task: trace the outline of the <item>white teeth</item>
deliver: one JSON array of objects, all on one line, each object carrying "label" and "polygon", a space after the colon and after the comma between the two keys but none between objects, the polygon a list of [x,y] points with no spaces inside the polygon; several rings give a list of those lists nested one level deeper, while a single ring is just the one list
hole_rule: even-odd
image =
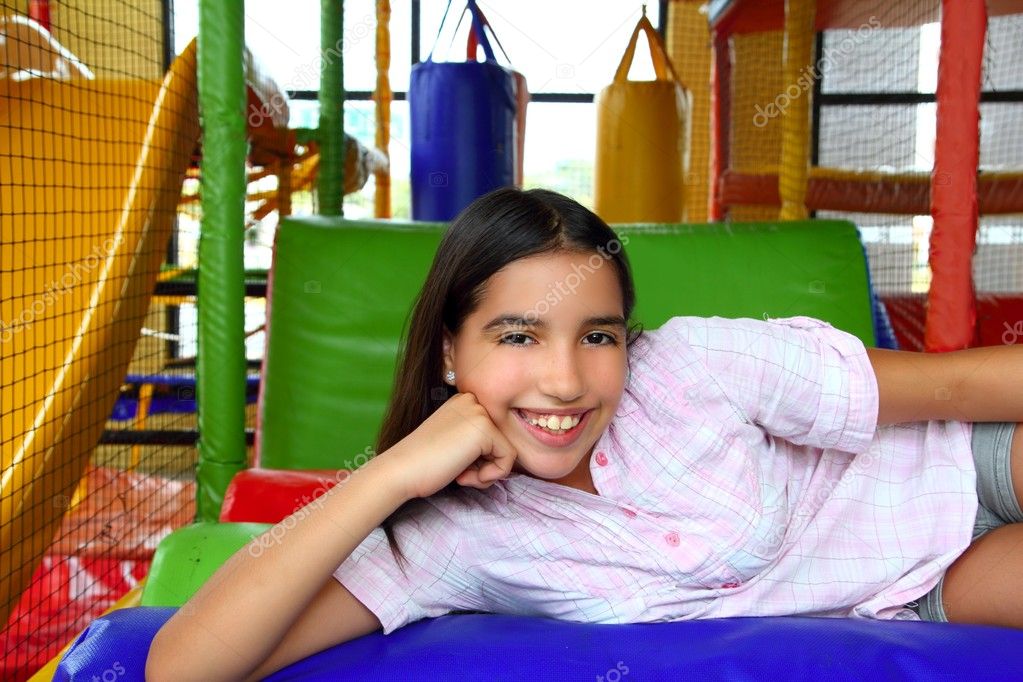
[{"label": "white teeth", "polygon": [[552,431],[565,431],[575,427],[580,422],[580,416],[573,416],[567,415],[563,416],[551,415],[544,415],[537,419],[531,418],[526,418],[530,423]]}]

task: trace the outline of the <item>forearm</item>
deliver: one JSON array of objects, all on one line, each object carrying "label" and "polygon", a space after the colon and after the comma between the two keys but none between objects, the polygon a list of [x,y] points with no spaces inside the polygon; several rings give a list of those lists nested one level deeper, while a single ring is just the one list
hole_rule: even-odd
[{"label": "forearm", "polygon": [[878,379],[880,397],[879,424],[929,420],[992,421],[1023,421],[1023,346],[994,346],[943,353],[914,353],[869,349],[868,353]]},{"label": "forearm", "polygon": [[957,381],[951,389],[950,401],[953,405],[953,418],[964,421],[1023,421],[1023,346],[1012,345],[976,348],[957,352],[956,365]]},{"label": "forearm", "polygon": [[375,528],[405,500],[404,494],[389,482],[395,479],[388,474],[391,463],[384,452],[353,473],[350,477],[290,517],[256,539],[232,556],[162,628],[153,642],[146,673],[165,671],[172,680],[197,680],[242,679],[267,658],[332,573]]}]

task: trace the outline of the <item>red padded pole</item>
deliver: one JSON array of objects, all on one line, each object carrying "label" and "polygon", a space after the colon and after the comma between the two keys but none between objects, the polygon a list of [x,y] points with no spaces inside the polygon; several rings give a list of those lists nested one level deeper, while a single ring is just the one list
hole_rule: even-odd
[{"label": "red padded pole", "polygon": [[979,105],[983,56],[987,18],[985,3],[959,0],[942,0],[941,42],[937,88],[937,118],[935,162],[931,180],[931,213],[933,220],[929,258],[932,274],[925,327],[925,350],[938,352],[967,348],[974,338],[976,313],[971,267],[978,223],[977,196],[977,172],[979,161]]}]

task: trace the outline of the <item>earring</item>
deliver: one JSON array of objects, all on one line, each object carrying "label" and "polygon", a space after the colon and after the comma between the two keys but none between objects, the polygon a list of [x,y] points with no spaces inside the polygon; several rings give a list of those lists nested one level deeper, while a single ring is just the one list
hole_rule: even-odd
[{"label": "earring", "polygon": [[454,384],[455,380],[455,372],[450,370],[445,373],[445,379],[449,384]]}]

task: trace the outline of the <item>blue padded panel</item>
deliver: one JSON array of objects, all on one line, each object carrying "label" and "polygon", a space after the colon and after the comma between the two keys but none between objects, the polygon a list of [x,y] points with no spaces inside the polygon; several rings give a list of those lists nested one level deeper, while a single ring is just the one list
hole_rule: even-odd
[{"label": "blue padded panel", "polygon": [[[1023,630],[974,625],[906,621],[789,617],[707,619],[650,624],[596,625],[529,617],[481,614],[459,614],[418,621],[385,637],[379,631],[306,658],[265,679],[270,680],[514,680],[563,680],[694,680],[719,679],[732,681],[799,680],[822,682],[873,680],[1023,680]],[[138,607],[114,612],[94,621],[61,661],[55,680],[91,680],[118,662],[126,671],[118,680],[141,680],[151,638],[175,609]]]},{"label": "blue padded panel", "polygon": [[101,680],[143,680],[146,660],[151,642],[162,625],[178,609],[171,607],[137,607],[117,610],[92,621],[73,643],[59,663],[53,678],[54,682],[73,680],[92,681],[94,676]]}]

